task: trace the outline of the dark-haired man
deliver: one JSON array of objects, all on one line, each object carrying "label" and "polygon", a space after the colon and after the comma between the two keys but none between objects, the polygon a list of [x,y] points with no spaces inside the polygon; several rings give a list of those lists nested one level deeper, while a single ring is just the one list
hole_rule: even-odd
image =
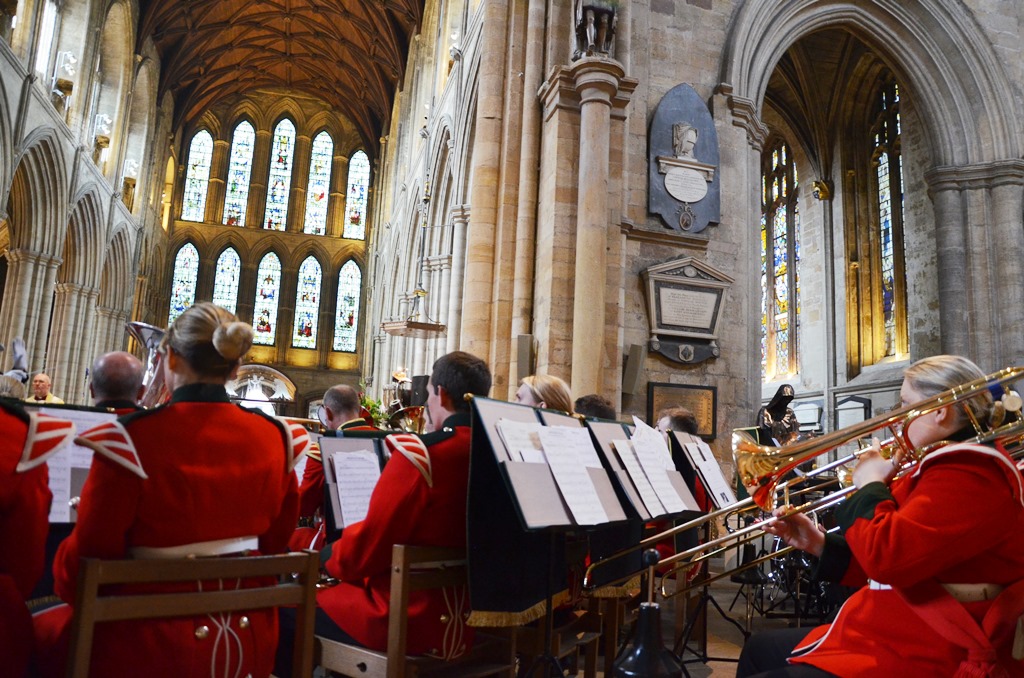
[{"label": "dark-haired man", "polygon": [[[326,566],[327,573],[341,582],[335,586],[317,591],[316,634],[382,651],[387,644],[392,546],[396,544],[461,548],[466,547],[466,514],[470,445],[470,405],[465,400],[465,393],[486,396],[491,388],[491,372],[481,359],[459,350],[436,360],[428,385],[427,415],[430,434],[394,434],[385,439],[391,455],[373,492],[365,520],[347,527],[338,541],[333,544]],[[464,609],[451,609],[443,591],[414,591],[409,601],[408,652],[415,654],[431,653],[451,659],[468,649],[472,631],[464,626],[469,596],[457,596]],[[276,675],[287,675],[290,664],[289,625],[295,622],[283,612]]]},{"label": "dark-haired man", "polygon": [[606,398],[598,394],[587,394],[576,399],[574,406],[575,413],[590,418],[594,418],[612,421],[616,420],[616,411],[614,405]]},{"label": "dark-haired man", "polygon": [[96,406],[111,408],[121,416],[140,409],[136,403],[142,396],[144,391],[143,387],[144,367],[140,360],[130,353],[121,351],[102,354],[93,363],[89,388],[90,394]]}]

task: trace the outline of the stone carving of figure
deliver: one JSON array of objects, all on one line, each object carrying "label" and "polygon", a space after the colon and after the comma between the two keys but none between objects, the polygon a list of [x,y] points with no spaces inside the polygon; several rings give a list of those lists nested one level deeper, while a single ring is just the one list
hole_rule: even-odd
[{"label": "stone carving of figure", "polygon": [[673,146],[675,154],[677,158],[694,158],[693,151],[698,136],[698,132],[696,128],[688,123],[683,122],[673,124]]},{"label": "stone carving of figure", "polygon": [[575,0],[576,48],[574,55],[574,60],[586,55],[592,55],[596,54],[613,56],[613,50],[618,0]]}]

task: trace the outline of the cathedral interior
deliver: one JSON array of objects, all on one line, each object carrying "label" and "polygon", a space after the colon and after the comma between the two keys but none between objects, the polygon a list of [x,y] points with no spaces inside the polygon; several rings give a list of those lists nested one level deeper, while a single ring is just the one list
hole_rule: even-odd
[{"label": "cathedral interior", "polygon": [[144,349],[123,330],[129,320],[164,328],[193,302],[212,299],[257,329],[249,362],[274,369],[291,384],[274,403],[279,414],[307,415],[329,385],[348,382],[381,399],[396,372],[426,376],[435,358],[454,349],[472,352],[492,366],[495,398],[510,399],[526,374],[552,374],[568,381],[574,397],[597,392],[612,400],[623,420],[678,403],[693,409],[718,456],[726,458],[730,429],[746,426],[782,384],[792,384],[802,430],[827,431],[876,414],[896,404],[903,367],[937,352],[964,354],[989,371],[1024,361],[1024,4],[981,0],[250,0],[0,0],[0,344],[24,337],[32,371],[46,371],[66,402],[87,404],[88,367],[102,351]]}]

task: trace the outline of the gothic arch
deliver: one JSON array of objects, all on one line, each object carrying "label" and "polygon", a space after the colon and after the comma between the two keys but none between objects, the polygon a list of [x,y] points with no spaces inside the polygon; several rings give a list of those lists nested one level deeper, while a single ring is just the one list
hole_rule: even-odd
[{"label": "gothic arch", "polygon": [[58,272],[58,281],[96,288],[100,282],[104,243],[105,239],[100,235],[104,233],[102,202],[93,186],[81,195],[75,202],[70,216],[63,249],[63,262]]},{"label": "gothic arch", "polygon": [[121,177],[135,178],[137,183],[132,211],[136,216],[140,215],[146,202],[145,197],[150,174],[150,162],[146,159],[153,154],[150,145],[151,131],[155,121],[156,112],[155,107],[159,66],[152,58],[144,58],[136,71],[127,130],[127,143]]},{"label": "gothic arch", "polygon": [[132,252],[130,231],[128,226],[118,229],[107,248],[102,270],[98,305],[105,308],[117,310],[126,310],[130,292],[135,288],[132,273]]},{"label": "gothic arch", "polygon": [[19,161],[12,180],[9,202],[10,206],[9,223],[11,249],[27,249],[55,258],[60,255],[66,227],[64,206],[68,204],[68,185],[66,164],[60,141],[53,129],[40,128],[29,134],[24,143],[26,149]]},{"label": "gothic arch", "polygon": [[268,128],[272,133],[283,118],[288,118],[294,123],[296,131],[296,135],[304,134],[307,128],[307,122],[301,106],[289,97],[284,97],[276,102],[266,110],[266,118],[270,123]]},{"label": "gothic arch", "polygon": [[331,261],[330,255],[327,251],[319,242],[311,241],[302,245],[282,258],[282,266],[287,270],[297,271],[302,262],[309,256],[313,256],[318,262],[324,275],[328,275],[328,265]]},{"label": "gothic arch", "polygon": [[[88,128],[90,136],[107,136],[109,140],[108,157],[101,167],[104,175],[110,178],[114,175],[120,148],[127,144],[127,140],[119,138],[122,125],[123,108],[131,85],[133,72],[134,18],[131,5],[125,0],[118,0],[110,4],[105,15],[99,45],[98,63],[99,97]],[[110,121],[100,125],[100,116],[108,116]]]},{"label": "gothic arch", "polygon": [[233,247],[238,254],[243,266],[253,264],[250,255],[250,247],[240,233],[231,230],[227,230],[213,237],[209,242],[207,252],[200,253],[215,262],[227,247]]},{"label": "gothic arch", "polygon": [[[0,81],[0,200],[7,195],[11,173],[13,168],[9,163],[13,155],[11,147],[11,137],[12,133],[7,104],[7,95],[1,78]],[[5,201],[1,201],[0,207],[4,206]]]},{"label": "gothic arch", "polygon": [[257,131],[269,129],[269,125],[264,112],[252,100],[246,99],[239,102],[237,106],[230,110],[225,119],[229,124],[225,125],[225,129],[233,134],[234,129],[244,120],[248,120]]},{"label": "gothic arch", "polygon": [[861,7],[839,0],[768,0],[745,4],[735,13],[723,57],[722,81],[733,88],[734,105],[750,109],[740,114],[755,115],[761,108],[771,74],[785,51],[801,37],[823,28],[845,28],[891,60],[890,67],[918,100],[932,156],[938,165],[964,165],[1021,157],[1020,124],[1014,108],[1013,90],[989,42],[972,15],[963,4],[926,0],[908,4],[897,0],[878,0],[869,7]]}]

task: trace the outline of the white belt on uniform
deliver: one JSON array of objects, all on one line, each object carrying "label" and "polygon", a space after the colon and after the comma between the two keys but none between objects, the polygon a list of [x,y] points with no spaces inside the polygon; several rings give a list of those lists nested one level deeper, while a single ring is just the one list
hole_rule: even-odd
[{"label": "white belt on uniform", "polygon": [[254,536],[247,536],[167,547],[152,547],[138,546],[129,548],[129,555],[136,559],[173,559],[195,557],[210,557],[241,553],[258,549],[258,538]]},{"label": "white belt on uniform", "polygon": [[[963,603],[975,602],[995,599],[1005,588],[1005,586],[988,583],[962,584],[957,583],[942,583],[941,586],[957,601]],[[892,590],[891,586],[877,582],[869,579],[869,589],[874,590]]]}]

